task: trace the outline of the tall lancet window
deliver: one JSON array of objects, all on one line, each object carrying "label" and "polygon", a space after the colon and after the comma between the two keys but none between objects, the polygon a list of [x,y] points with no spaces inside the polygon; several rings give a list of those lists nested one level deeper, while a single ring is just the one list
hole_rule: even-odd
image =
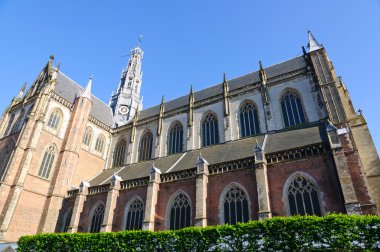
[{"label": "tall lancet window", "polygon": [[56,133],[59,129],[62,118],[62,113],[59,109],[55,109],[50,115],[47,123],[47,127],[54,133]]},{"label": "tall lancet window", "polygon": [[301,100],[299,96],[295,92],[291,90],[288,90],[282,95],[281,104],[282,111],[284,122],[285,127],[295,126],[303,123],[307,121],[306,120]]},{"label": "tall lancet window", "polygon": [[191,206],[189,198],[184,194],[182,193],[178,193],[175,197],[172,203],[170,210],[170,229],[172,230],[179,229],[190,226],[191,225],[190,220],[191,222]]},{"label": "tall lancet window", "polygon": [[7,128],[6,129],[4,135],[7,135],[11,132],[9,132],[13,123],[15,116],[15,114],[12,114],[8,122]]},{"label": "tall lancet window", "polygon": [[6,168],[9,162],[12,152],[13,151],[15,146],[15,142],[12,140],[6,144],[0,151],[0,181],[4,180],[3,179],[3,175],[5,174]]},{"label": "tall lancet window", "polygon": [[139,161],[143,161],[151,159],[152,155],[153,136],[151,132],[149,131],[148,130],[142,137],[140,141],[139,152]]},{"label": "tall lancet window", "polygon": [[89,147],[91,143],[93,132],[91,128],[92,127],[87,127],[84,134],[83,141],[83,145],[87,147]]},{"label": "tall lancet window", "polygon": [[38,176],[45,178],[49,178],[55,159],[56,153],[56,149],[54,145],[52,145],[48,147],[48,148],[45,152],[42,160],[38,174]]},{"label": "tall lancet window", "polygon": [[117,144],[114,150],[113,159],[113,165],[114,167],[118,166],[122,166],[124,163],[125,154],[126,150],[127,144],[125,139],[121,139]]},{"label": "tall lancet window", "polygon": [[321,210],[319,195],[316,185],[307,178],[301,175],[296,175],[292,180],[290,184],[287,189],[288,204],[289,210],[289,215],[314,215],[321,216],[322,213]]},{"label": "tall lancet window", "polygon": [[99,136],[97,138],[95,146],[95,151],[97,151],[99,153],[103,154],[105,142],[105,136],[103,134],[99,134]]},{"label": "tall lancet window", "polygon": [[124,217],[125,221],[125,230],[138,230],[142,229],[143,216],[144,210],[143,202],[139,199],[137,198],[133,198],[130,203],[126,206]]},{"label": "tall lancet window", "polygon": [[68,212],[65,215],[65,219],[64,217],[62,232],[68,232],[68,228],[69,228],[72,216],[73,210],[71,207]]},{"label": "tall lancet window", "polygon": [[181,124],[182,123],[176,122],[171,126],[168,137],[168,155],[178,153],[183,151],[183,128]]},{"label": "tall lancet window", "polygon": [[211,145],[218,144],[219,142],[218,122],[216,116],[212,113],[208,113],[205,117],[202,123],[201,133],[202,143],[202,147],[210,146]]},{"label": "tall lancet window", "polygon": [[19,131],[20,129],[21,131],[21,127],[23,120],[25,111],[23,109],[20,113],[20,115],[19,115],[17,120],[13,126],[11,132],[11,134]]},{"label": "tall lancet window", "polygon": [[224,217],[224,223],[234,225],[239,222],[245,222],[249,221],[249,212],[247,195],[245,193],[241,188],[235,185],[233,185],[225,189],[228,191],[224,195],[223,203]]},{"label": "tall lancet window", "polygon": [[245,102],[242,107],[241,105],[240,112],[240,127],[241,137],[244,137],[256,135],[260,133],[259,121],[258,116],[258,112],[256,106],[251,102]]},{"label": "tall lancet window", "polygon": [[104,218],[105,208],[104,204],[100,202],[95,207],[92,212],[91,224],[89,232],[94,233],[100,232],[102,223]]}]

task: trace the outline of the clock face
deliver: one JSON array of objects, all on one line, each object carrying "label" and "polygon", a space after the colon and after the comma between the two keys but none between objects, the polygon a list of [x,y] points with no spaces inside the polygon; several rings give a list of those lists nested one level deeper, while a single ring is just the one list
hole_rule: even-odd
[{"label": "clock face", "polygon": [[124,115],[128,113],[129,110],[127,106],[122,106],[119,108],[119,112]]}]

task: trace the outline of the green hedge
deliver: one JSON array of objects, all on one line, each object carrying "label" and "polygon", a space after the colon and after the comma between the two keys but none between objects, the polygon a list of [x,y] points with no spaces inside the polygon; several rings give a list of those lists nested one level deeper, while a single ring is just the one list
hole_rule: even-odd
[{"label": "green hedge", "polygon": [[86,233],[66,234],[44,234],[21,237],[18,243],[20,251],[154,251],[254,251],[258,250],[265,251],[334,250],[380,250],[380,216],[361,216],[329,215],[324,217],[308,216],[278,217],[262,221],[254,221],[233,226],[229,225],[217,226],[212,226],[204,228],[192,227],[176,231],[165,231],[159,232],[139,231],[117,232],[90,234]]}]

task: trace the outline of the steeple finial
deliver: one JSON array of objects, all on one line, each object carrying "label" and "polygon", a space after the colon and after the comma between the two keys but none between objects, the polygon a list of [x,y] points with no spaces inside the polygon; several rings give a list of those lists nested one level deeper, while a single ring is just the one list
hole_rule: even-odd
[{"label": "steeple finial", "polygon": [[20,99],[21,99],[24,93],[27,83],[28,82],[25,82],[20,90],[18,95],[17,98]]},{"label": "steeple finial", "polygon": [[90,99],[91,101],[91,93],[92,81],[93,77],[91,74],[91,77],[90,77],[86,87],[81,96],[81,97]]},{"label": "steeple finial", "polygon": [[263,70],[263,66],[261,60],[259,60],[259,67],[261,71]]},{"label": "steeple finial", "polygon": [[317,50],[323,48],[323,45],[318,43],[314,36],[312,35],[311,31],[308,31],[308,44],[309,52]]},{"label": "steeple finial", "polygon": [[265,85],[266,85],[267,80],[265,71],[262,64],[261,59],[259,62],[259,69],[260,67],[259,73],[260,79],[262,84]]},{"label": "steeple finial", "polygon": [[164,104],[164,99],[165,101],[164,94],[163,96],[162,94],[161,105]]}]

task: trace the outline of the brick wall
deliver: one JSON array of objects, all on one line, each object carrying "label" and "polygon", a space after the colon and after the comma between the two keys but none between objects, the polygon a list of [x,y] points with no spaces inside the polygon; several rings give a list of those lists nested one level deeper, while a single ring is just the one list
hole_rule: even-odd
[{"label": "brick wall", "polygon": [[338,181],[331,163],[326,156],[318,157],[283,163],[268,165],[268,178],[270,199],[273,216],[282,216],[286,215],[284,206],[283,197],[284,184],[290,175],[298,171],[304,172],[315,179],[322,194],[322,199],[326,213],[331,212],[339,213],[344,211],[338,185]]}]

